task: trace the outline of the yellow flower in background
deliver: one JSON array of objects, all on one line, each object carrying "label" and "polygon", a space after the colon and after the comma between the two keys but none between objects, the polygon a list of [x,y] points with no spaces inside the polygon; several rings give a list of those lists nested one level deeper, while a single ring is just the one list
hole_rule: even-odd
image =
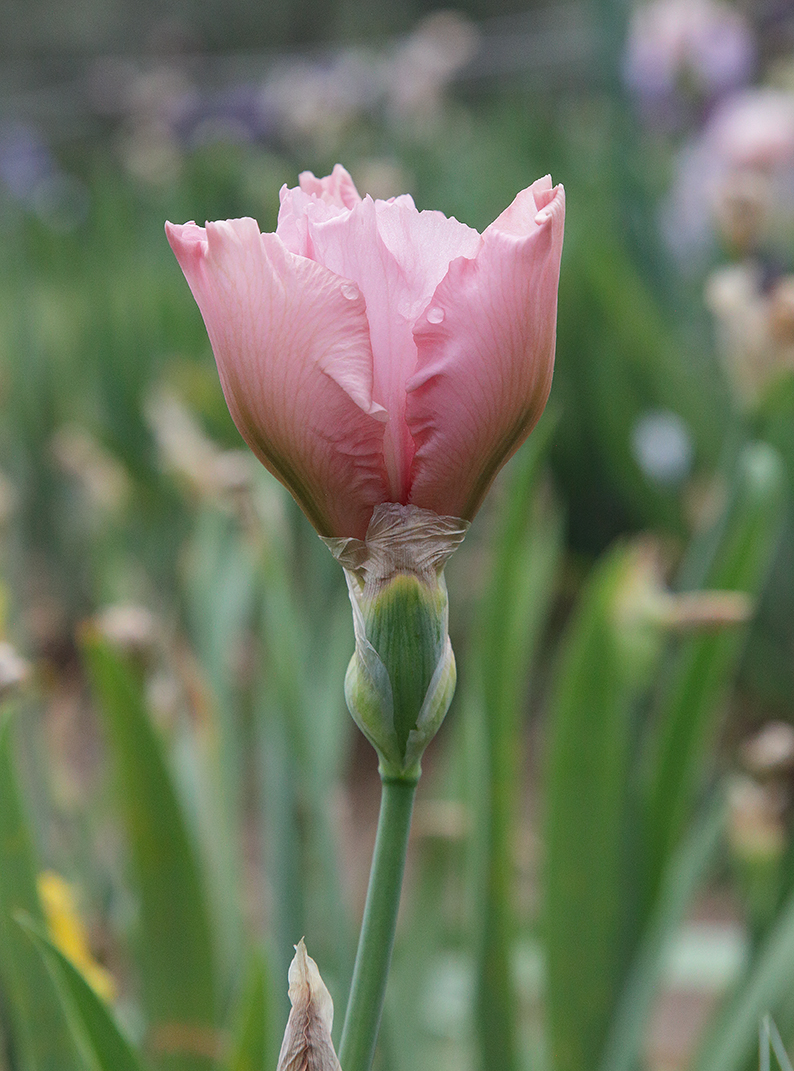
[{"label": "yellow flower in background", "polygon": [[110,1003],[116,998],[117,988],[113,975],[95,960],[89,947],[87,931],[79,912],[74,888],[62,877],[51,871],[45,871],[38,875],[37,886],[50,939],[92,987],[99,997]]}]

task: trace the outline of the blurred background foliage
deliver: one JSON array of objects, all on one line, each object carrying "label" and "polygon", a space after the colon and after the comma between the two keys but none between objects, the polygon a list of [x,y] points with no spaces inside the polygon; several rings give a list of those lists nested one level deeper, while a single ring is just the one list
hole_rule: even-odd
[{"label": "blurred background foliage", "polygon": [[286,967],[302,935],[343,1012],[375,821],[377,772],[343,708],[342,681],[353,638],[342,575],[292,503],[244,451],[224,405],[203,324],[163,235],[163,222],[251,215],[273,230],[280,186],[343,161],[363,193],[403,194],[482,229],[533,179],[550,171],[568,194],[555,382],[548,414],[503,476],[448,571],[460,694],[426,762],[379,1063],[382,1071],[433,1068],[660,1071],[750,1068],[761,1016],[772,1013],[786,1043],[794,1039],[794,523],[794,16],[787,0],[597,0],[538,4],[472,0],[451,11],[415,1],[86,3],[6,0],[0,13],[0,690],[0,1068],[4,1071],[137,1068],[250,1070],[273,1066],[286,1014]]}]

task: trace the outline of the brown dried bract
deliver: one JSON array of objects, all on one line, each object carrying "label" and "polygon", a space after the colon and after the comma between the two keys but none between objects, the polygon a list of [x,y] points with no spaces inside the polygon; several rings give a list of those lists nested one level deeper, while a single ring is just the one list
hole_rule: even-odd
[{"label": "brown dried bract", "polygon": [[316,964],[307,954],[305,943],[302,938],[296,947],[296,953],[289,969],[289,996],[292,1005],[278,1061],[277,1071],[342,1071],[330,1037],[333,1020],[333,1004],[331,996],[323,982]]}]

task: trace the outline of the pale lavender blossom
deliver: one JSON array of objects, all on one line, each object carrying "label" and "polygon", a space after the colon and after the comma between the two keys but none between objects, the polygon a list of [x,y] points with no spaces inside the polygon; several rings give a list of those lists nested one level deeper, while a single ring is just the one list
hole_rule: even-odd
[{"label": "pale lavender blossom", "polygon": [[626,83],[646,112],[660,118],[675,119],[687,96],[708,102],[747,83],[755,68],[756,46],[751,29],[739,11],[720,0],[652,0],[636,9],[631,20],[624,63],[624,75]]},{"label": "pale lavender blossom", "polygon": [[724,233],[725,210],[737,195],[752,196],[756,233],[743,243],[746,250],[769,237],[774,229],[781,237],[794,222],[794,92],[759,87],[742,90],[728,97],[714,110],[702,132],[680,150],[671,191],[663,210],[663,229],[673,251],[686,261],[708,249],[719,233],[731,244],[732,235]]}]

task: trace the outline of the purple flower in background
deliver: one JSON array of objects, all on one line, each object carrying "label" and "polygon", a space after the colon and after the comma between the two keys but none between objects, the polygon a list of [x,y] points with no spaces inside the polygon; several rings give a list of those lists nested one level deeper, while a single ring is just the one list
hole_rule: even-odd
[{"label": "purple flower in background", "polygon": [[719,0],[652,0],[637,9],[631,21],[624,63],[625,81],[647,113],[660,119],[677,120],[688,95],[694,95],[697,100],[709,102],[731,90],[746,84],[752,74],[756,59],[756,44],[750,28],[740,12]]},{"label": "purple flower in background", "polygon": [[476,52],[478,45],[478,32],[474,23],[458,12],[450,10],[441,10],[428,15],[419,22],[414,31],[396,50],[384,67],[387,112],[392,118],[417,120],[438,119],[443,115],[443,100],[445,91],[452,80],[466,65]]},{"label": "purple flower in background", "polygon": [[173,130],[179,140],[190,148],[213,141],[251,141],[267,143],[275,139],[278,132],[279,122],[276,109],[256,84],[242,83],[214,92],[201,94],[196,92],[185,96],[172,113]]},{"label": "purple flower in background", "polygon": [[12,123],[0,127],[0,178],[14,197],[23,202],[27,200],[33,190],[55,172],[56,166],[48,147],[36,129],[31,125],[20,123]]},{"label": "purple flower in background", "polygon": [[288,145],[312,146],[314,152],[331,153],[345,130],[376,108],[382,92],[380,66],[375,55],[360,49],[346,49],[338,54],[319,59],[291,57],[275,65],[261,87],[262,100],[266,99],[277,116],[281,136]]},{"label": "purple flower in background", "polygon": [[52,230],[63,232],[72,230],[84,222],[88,211],[89,200],[87,189],[79,179],[62,171],[41,134],[33,125],[22,123],[0,124],[0,180],[15,201],[25,210],[33,213]]}]

